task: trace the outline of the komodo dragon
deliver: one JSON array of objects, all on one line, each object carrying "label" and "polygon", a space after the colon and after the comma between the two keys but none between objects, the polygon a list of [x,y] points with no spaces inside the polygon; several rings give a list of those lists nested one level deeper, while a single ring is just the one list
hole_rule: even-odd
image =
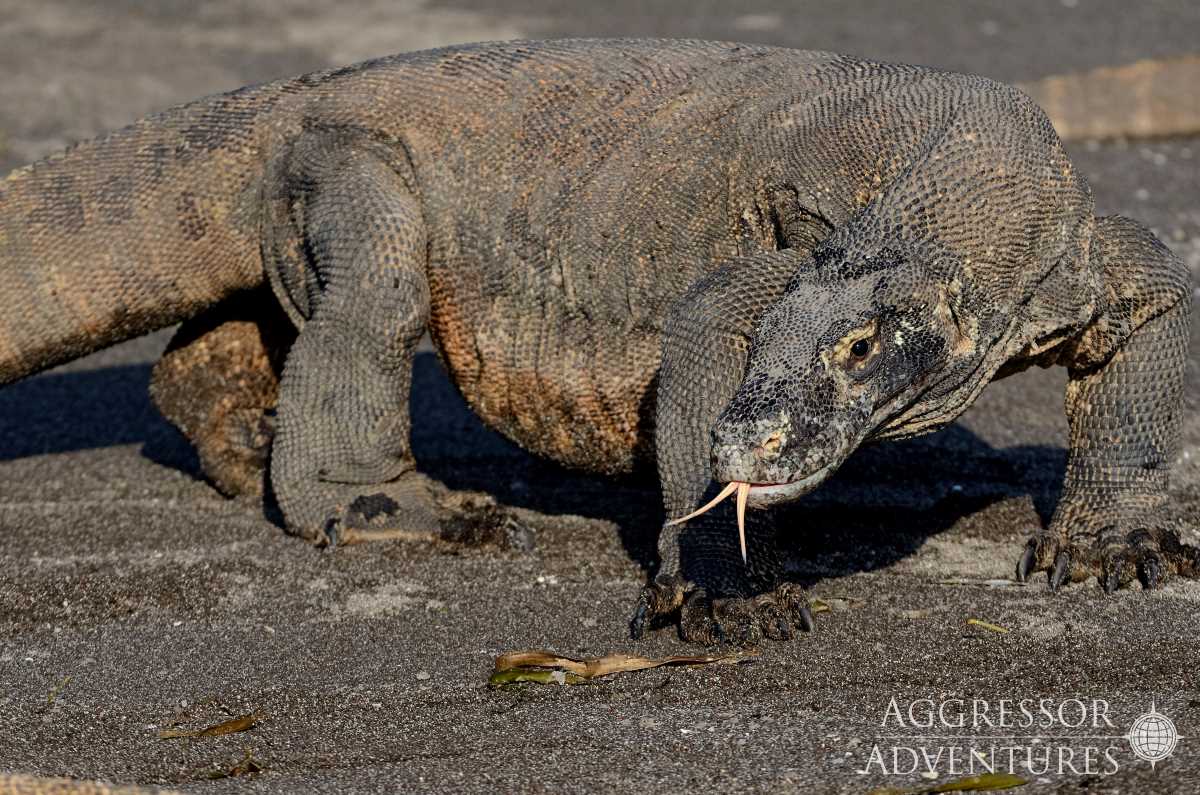
[{"label": "komodo dragon", "polygon": [[[0,186],[0,384],[170,324],[183,322],[153,376],[153,400],[196,446],[206,475],[225,494],[260,492],[269,449],[269,484],[290,532],[326,545],[410,533],[427,535],[500,515],[416,473],[408,441],[410,370],[417,341],[429,330],[454,383],[483,421],[532,452],[573,467],[614,474],[656,458],[667,518],[684,516],[725,483],[752,484],[741,496],[752,507],[793,500],[819,486],[862,442],[923,434],[955,420],[991,380],[1033,365],[1067,367],[1070,447],[1063,497],[1048,527],[1032,536],[1016,572],[1048,571],[1051,587],[1097,575],[1105,589],[1197,574],[1200,553],[1181,542],[1165,484],[1179,442],[1190,293],[1188,270],[1145,227],[1123,217],[1094,217],[1092,197],[1041,110],[1021,92],[986,79],[828,54],[714,41],[579,40],[485,44],[411,53],[234,91],[181,106],[13,173]],[[660,567],[640,597],[632,630],[677,619],[684,638],[706,641],[787,637],[810,621],[799,590],[781,581],[770,543],[754,544],[744,569],[729,513],[714,512],[660,532]],[[770,531],[765,511],[750,512],[752,537]]]}]

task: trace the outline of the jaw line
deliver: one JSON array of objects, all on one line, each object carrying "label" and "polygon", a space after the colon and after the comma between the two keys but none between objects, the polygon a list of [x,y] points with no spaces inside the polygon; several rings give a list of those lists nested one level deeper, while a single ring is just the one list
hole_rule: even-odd
[{"label": "jaw line", "polygon": [[748,506],[756,508],[762,508],[782,503],[794,501],[814,490],[830,476],[837,469],[837,464],[827,464],[825,467],[805,477],[785,483],[775,484],[752,484],[747,499]]}]

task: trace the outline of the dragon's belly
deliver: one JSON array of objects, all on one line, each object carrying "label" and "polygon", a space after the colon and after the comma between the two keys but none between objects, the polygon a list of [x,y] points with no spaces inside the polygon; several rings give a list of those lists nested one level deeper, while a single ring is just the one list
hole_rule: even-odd
[{"label": "dragon's belly", "polygon": [[610,474],[630,471],[649,451],[653,419],[653,384],[659,363],[660,333],[650,324],[599,322],[565,312],[561,307],[540,306],[479,295],[464,301],[461,293],[456,301],[434,301],[430,329],[451,375],[470,406],[487,424],[527,450],[568,466]]}]

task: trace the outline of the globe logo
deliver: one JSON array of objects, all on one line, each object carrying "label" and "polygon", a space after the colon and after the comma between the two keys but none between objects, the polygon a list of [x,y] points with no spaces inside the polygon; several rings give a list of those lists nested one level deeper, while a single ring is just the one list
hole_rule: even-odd
[{"label": "globe logo", "polygon": [[1127,736],[1132,751],[1135,756],[1151,763],[1152,767],[1172,754],[1179,739],[1177,728],[1171,719],[1157,711],[1152,703],[1150,711],[1141,715],[1135,719]]}]

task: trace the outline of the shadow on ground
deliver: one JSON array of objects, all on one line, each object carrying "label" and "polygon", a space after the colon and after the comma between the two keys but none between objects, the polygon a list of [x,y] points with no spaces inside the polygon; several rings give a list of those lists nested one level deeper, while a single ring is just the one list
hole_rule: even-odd
[{"label": "shadow on ground", "polygon": [[[1002,499],[1029,497],[1043,522],[1047,521],[1059,494],[1065,450],[1040,444],[997,449],[963,426],[956,425],[924,438],[868,446],[858,451],[824,487],[779,514],[780,538],[794,578],[806,585],[829,575],[844,575],[884,567],[912,554],[926,540]],[[629,557],[645,570],[656,563],[655,532],[663,517],[654,472],[648,469],[617,479],[568,470],[530,455],[488,428],[470,411],[432,353],[420,353],[415,363],[412,396],[414,450],[422,470],[453,488],[488,492],[505,504],[552,516],[570,514],[613,524]],[[202,478],[195,452],[157,413],[147,394],[151,365],[122,365],[87,371],[57,373],[19,383],[0,391],[0,415],[6,420],[0,434],[0,461],[137,443],[148,460]]]}]

